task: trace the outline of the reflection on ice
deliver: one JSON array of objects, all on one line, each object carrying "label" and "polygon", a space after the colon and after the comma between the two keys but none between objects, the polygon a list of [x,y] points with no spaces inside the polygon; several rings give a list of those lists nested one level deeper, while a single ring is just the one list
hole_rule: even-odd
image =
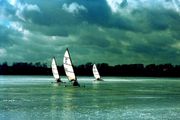
[{"label": "reflection on ice", "polygon": [[[180,108],[180,95],[177,93],[180,93],[180,82],[178,79],[148,78],[109,77],[102,77],[105,81],[99,84],[93,84],[94,77],[78,77],[80,85],[86,85],[86,87],[74,88],[76,87],[71,86],[69,82],[67,87],[61,86],[55,86],[51,82],[54,80],[52,76],[0,76],[0,119],[3,120],[25,120],[23,119],[32,120],[36,119],[41,120],[77,120],[91,119],[100,120],[104,119],[111,120],[121,119],[124,120],[142,120],[146,119],[151,120],[173,119],[174,120],[179,119],[180,113],[179,114]],[[62,77],[63,81],[67,81],[67,77]]]}]

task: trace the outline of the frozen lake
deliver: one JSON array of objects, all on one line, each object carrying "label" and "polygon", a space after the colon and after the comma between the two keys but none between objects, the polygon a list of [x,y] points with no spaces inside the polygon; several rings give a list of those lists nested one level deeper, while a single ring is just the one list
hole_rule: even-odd
[{"label": "frozen lake", "polygon": [[64,87],[64,85],[57,86],[56,84],[51,84],[54,80],[52,76],[0,76],[0,120],[86,120],[131,120],[176,120],[180,119],[180,78],[150,78],[116,77],[102,77],[106,81],[99,83],[93,83],[94,77],[78,77],[78,80],[81,86],[85,86],[85,88],[83,87],[78,88],[71,86],[66,77],[62,77],[62,80],[67,82],[67,87]]}]

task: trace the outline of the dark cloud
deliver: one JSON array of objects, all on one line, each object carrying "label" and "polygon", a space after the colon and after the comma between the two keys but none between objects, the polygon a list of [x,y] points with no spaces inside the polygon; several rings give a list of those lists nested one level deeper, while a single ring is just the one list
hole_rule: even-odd
[{"label": "dark cloud", "polygon": [[10,38],[9,40],[8,34],[9,34],[7,29],[3,26],[0,26],[0,34],[1,42],[0,47],[2,47],[8,44],[9,44]]},{"label": "dark cloud", "polygon": [[108,40],[106,40],[106,38],[101,37],[97,36],[87,35],[88,36],[84,36],[79,39],[82,40],[82,44],[85,45],[92,46],[105,47],[109,47],[110,44]]},{"label": "dark cloud", "polygon": [[178,14],[179,13],[172,12],[174,11],[166,10],[152,10],[148,12],[147,17],[148,20],[150,24],[151,30],[165,30],[169,28],[171,29],[175,29],[170,27],[175,27],[177,23],[179,23],[180,18]]},{"label": "dark cloud", "polygon": [[[142,1],[132,1],[124,0],[118,5],[117,9],[113,11],[112,8],[106,0],[78,0],[74,1],[70,0],[59,0],[47,1],[49,0],[41,1],[34,0],[24,1],[18,1],[23,9],[21,9],[16,6],[10,4],[5,0],[0,2],[2,6],[0,9],[0,15],[3,19],[3,22],[0,21],[0,50],[4,51],[6,52],[0,52],[4,57],[0,62],[7,61],[28,61],[32,62],[37,61],[50,62],[52,56],[56,56],[60,61],[62,58],[66,47],[69,47],[72,57],[76,64],[91,62],[107,62],[111,64],[132,63],[169,63],[178,64],[180,59],[180,35],[179,37],[180,31],[180,16],[177,10],[167,8],[167,6],[160,6],[160,4],[153,5],[154,3],[149,4],[145,3],[141,5]],[[166,2],[162,0],[162,5],[170,4],[171,2]]]}]

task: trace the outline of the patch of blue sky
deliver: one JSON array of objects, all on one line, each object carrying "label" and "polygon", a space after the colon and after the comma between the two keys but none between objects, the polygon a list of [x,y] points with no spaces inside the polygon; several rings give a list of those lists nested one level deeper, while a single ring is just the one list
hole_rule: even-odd
[{"label": "patch of blue sky", "polygon": [[7,27],[9,27],[10,23],[10,21],[5,19],[1,19],[0,21],[0,25]]}]

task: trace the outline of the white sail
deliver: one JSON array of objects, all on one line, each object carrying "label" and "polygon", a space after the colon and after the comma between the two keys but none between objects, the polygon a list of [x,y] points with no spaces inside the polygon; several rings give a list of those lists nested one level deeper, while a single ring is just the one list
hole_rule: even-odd
[{"label": "white sail", "polygon": [[70,56],[69,51],[70,50],[66,49],[63,60],[63,64],[66,75],[70,81],[75,80],[76,80],[76,77],[73,69],[72,62]]},{"label": "white sail", "polygon": [[54,57],[52,60],[51,68],[52,66],[52,71],[53,75],[56,80],[60,78],[58,71],[56,61]]},{"label": "white sail", "polygon": [[100,77],[99,73],[95,64],[93,66],[93,72],[94,76],[96,79],[100,79]]}]

